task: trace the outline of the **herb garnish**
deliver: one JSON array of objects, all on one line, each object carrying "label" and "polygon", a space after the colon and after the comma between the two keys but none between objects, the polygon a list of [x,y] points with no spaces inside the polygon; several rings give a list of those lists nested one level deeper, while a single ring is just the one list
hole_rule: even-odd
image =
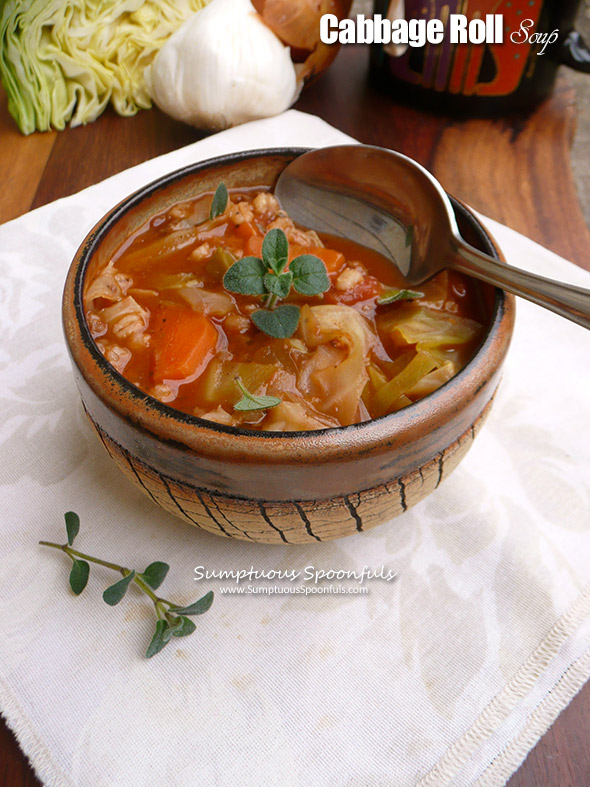
[{"label": "herb garnish", "polygon": [[217,187],[213,198],[210,213],[210,220],[213,220],[224,213],[227,207],[229,197],[227,188],[222,181]]},{"label": "herb garnish", "polygon": [[293,335],[298,325],[300,313],[299,307],[293,304],[276,305],[278,300],[287,297],[292,287],[301,294],[309,296],[322,293],[329,289],[330,284],[324,263],[316,256],[309,254],[300,255],[292,260],[287,271],[289,247],[288,240],[283,230],[274,227],[265,235],[262,247],[262,259],[251,256],[242,258],[233,264],[225,274],[223,281],[225,289],[231,292],[248,295],[262,295],[265,299],[265,308],[252,313],[252,320],[259,329],[275,338],[288,338]]},{"label": "herb garnish", "polygon": [[423,297],[424,293],[407,289],[400,289],[395,288],[384,291],[377,300],[378,305],[383,305],[402,300],[412,300],[418,298]]},{"label": "herb garnish", "polygon": [[271,310],[259,310],[252,313],[251,318],[254,323],[260,330],[274,338],[288,338],[292,336],[296,329],[299,321],[300,311],[298,306],[291,304],[283,304]]},{"label": "herb garnish", "polygon": [[241,411],[248,411],[268,409],[278,406],[282,400],[277,397],[264,395],[260,396],[255,395],[249,392],[243,383],[239,375],[235,380],[237,386],[243,395],[241,399],[234,405],[234,410]]},{"label": "herb garnish", "polygon": [[76,512],[66,512],[65,517],[67,543],[63,545],[46,541],[38,542],[42,545],[61,550],[71,558],[72,564],[69,580],[72,591],[78,596],[84,590],[88,581],[90,569],[89,562],[94,563],[121,573],[123,577],[105,590],[102,599],[111,606],[118,604],[125,596],[129,586],[133,583],[153,601],[157,620],[155,632],[146,652],[146,657],[150,658],[164,648],[173,637],[183,637],[195,632],[196,626],[187,616],[203,614],[210,608],[213,601],[213,591],[209,592],[193,604],[182,607],[156,595],[153,591],[159,587],[167,576],[170,566],[162,561],[151,563],[142,573],[119,565],[96,558],[71,548],[80,527],[80,521]]}]

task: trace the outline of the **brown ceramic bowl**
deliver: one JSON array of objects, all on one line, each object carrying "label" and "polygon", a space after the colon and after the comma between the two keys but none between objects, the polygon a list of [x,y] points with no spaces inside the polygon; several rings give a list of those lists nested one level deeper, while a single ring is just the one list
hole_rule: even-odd
[{"label": "brown ceramic bowl", "polygon": [[[85,410],[106,450],[130,480],[140,487],[152,500],[193,525],[226,537],[273,543],[303,543],[336,538],[369,529],[401,513],[437,488],[467,452],[491,405],[512,332],[514,316],[514,298],[487,285],[481,285],[489,316],[486,336],[473,358],[460,373],[430,396],[396,413],[357,425],[309,432],[274,433],[254,432],[221,425],[182,413],[143,393],[117,373],[99,353],[88,331],[82,303],[83,283],[87,268],[108,259],[124,240],[154,214],[175,203],[216,187],[221,179],[230,187],[273,185],[285,165],[304,151],[300,149],[272,149],[224,156],[176,171],[141,189],[114,208],[91,231],[76,254],[65,285],[63,312],[66,337]],[[453,202],[461,230],[467,240],[488,253],[500,256],[491,238],[466,207]]]}]

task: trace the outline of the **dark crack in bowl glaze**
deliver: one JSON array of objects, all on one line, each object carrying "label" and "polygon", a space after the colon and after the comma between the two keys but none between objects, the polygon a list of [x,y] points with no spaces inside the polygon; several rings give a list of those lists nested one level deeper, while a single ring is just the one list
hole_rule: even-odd
[{"label": "dark crack in bowl glaze", "polygon": [[[188,166],[161,178],[128,197],[98,222],[77,251],[66,281],[63,303],[64,330],[85,411],[105,449],[125,475],[156,503],[194,526],[227,537],[267,543],[303,543],[333,539],[363,531],[394,518],[435,490],[463,458],[490,409],[512,333],[515,308],[514,297],[488,285],[481,285],[489,314],[486,336],[471,361],[452,379],[428,397],[393,414],[357,425],[309,432],[272,433],[254,432],[220,425],[179,412],[142,392],[117,373],[98,351],[87,328],[82,301],[83,280],[89,266],[107,261],[123,241],[153,215],[174,203],[214,189],[222,179],[229,188],[265,185],[272,187],[283,168],[304,149],[269,149],[229,155]],[[470,211],[453,199],[453,204],[462,234],[473,245],[499,258],[500,254],[491,238]]]}]

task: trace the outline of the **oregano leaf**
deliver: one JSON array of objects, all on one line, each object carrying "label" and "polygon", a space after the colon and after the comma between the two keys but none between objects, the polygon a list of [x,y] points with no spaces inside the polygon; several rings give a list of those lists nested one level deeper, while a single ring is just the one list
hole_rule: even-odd
[{"label": "oregano leaf", "polygon": [[227,207],[229,197],[227,188],[222,181],[217,187],[212,202],[210,212],[210,220],[212,220],[223,214]]},{"label": "oregano leaf", "polygon": [[183,627],[183,617],[172,617],[172,619],[168,618],[168,629],[165,636],[170,638],[176,635],[176,632],[181,630]]},{"label": "oregano leaf", "polygon": [[262,253],[263,261],[267,268],[271,268],[274,273],[278,274],[282,273],[288,262],[288,240],[284,231],[278,228],[273,228],[267,232],[263,240],[262,249]]},{"label": "oregano leaf", "polygon": [[277,275],[273,272],[266,273],[264,277],[264,284],[267,291],[278,296],[280,298],[285,298],[289,293],[293,280],[293,274],[289,271]]},{"label": "oregano leaf", "polygon": [[154,604],[157,619],[156,628],[145,655],[149,658],[162,650],[172,637],[185,637],[196,631],[196,626],[188,616],[203,614],[211,607],[214,596],[212,590],[196,602],[186,607],[176,606],[169,600],[156,597],[150,588],[156,589],[164,580],[170,568],[168,564],[161,561],[151,562],[143,572],[138,574],[133,570],[75,550],[71,547],[71,543],[78,533],[79,525],[79,517],[73,512],[64,514],[70,545],[42,540],[38,544],[64,552],[72,562],[69,577],[69,582],[72,592],[78,595],[85,589],[89,579],[90,563],[95,563],[124,575],[102,593],[104,601],[112,606],[118,603],[125,595],[131,582],[137,577],[141,577],[142,581],[137,583],[138,588],[146,594]]},{"label": "oregano leaf", "polygon": [[207,612],[213,603],[214,595],[213,591],[210,591],[197,601],[188,606],[182,607],[171,607],[170,611],[176,614],[183,615],[199,615]]},{"label": "oregano leaf", "polygon": [[183,616],[179,619],[182,621],[182,625],[174,629],[173,636],[178,637],[183,637],[187,636],[191,634],[196,630],[196,626],[194,622],[187,617]]},{"label": "oregano leaf", "polygon": [[241,399],[234,405],[234,410],[241,411],[249,411],[267,409],[277,406],[281,403],[281,399],[277,397],[264,395],[258,396],[251,393],[247,390],[241,379],[242,378],[236,377],[236,384],[243,395]]},{"label": "oregano leaf", "polygon": [[171,634],[168,635],[169,626],[166,620],[160,619],[156,622],[155,632],[146,652],[146,658],[150,658],[162,650],[167,645],[171,638]]},{"label": "oregano leaf", "polygon": [[68,545],[72,546],[75,538],[78,534],[80,527],[80,520],[78,515],[75,512],[69,511],[64,515],[67,534]]},{"label": "oregano leaf", "polygon": [[155,590],[162,584],[170,568],[168,564],[160,561],[156,561],[147,566],[147,568],[138,576],[150,587]]},{"label": "oregano leaf", "polygon": [[124,597],[130,584],[133,580],[135,576],[135,571],[131,571],[130,573],[117,582],[107,588],[103,593],[103,600],[111,606],[118,604]]},{"label": "oregano leaf", "polygon": [[251,318],[255,325],[263,332],[275,338],[288,338],[293,335],[298,325],[300,313],[299,307],[293,304],[283,304],[271,311],[267,310],[259,310],[252,313]]},{"label": "oregano leaf", "polygon": [[69,578],[70,586],[73,592],[77,595],[81,594],[88,582],[90,568],[89,563],[83,560],[74,559]]},{"label": "oregano leaf", "polygon": [[401,289],[393,288],[385,291],[378,297],[377,302],[380,305],[385,305],[396,301],[405,300],[410,300],[423,297],[424,293],[407,289]]},{"label": "oregano leaf", "polygon": [[263,295],[266,291],[264,280],[267,269],[263,262],[259,258],[253,257],[245,257],[233,264],[226,272],[223,279],[223,284],[226,290],[240,294],[251,295]]},{"label": "oregano leaf", "polygon": [[330,284],[325,265],[318,257],[310,254],[304,254],[293,259],[290,265],[290,270],[293,275],[293,285],[296,291],[304,295],[314,295],[325,292],[330,288]]}]

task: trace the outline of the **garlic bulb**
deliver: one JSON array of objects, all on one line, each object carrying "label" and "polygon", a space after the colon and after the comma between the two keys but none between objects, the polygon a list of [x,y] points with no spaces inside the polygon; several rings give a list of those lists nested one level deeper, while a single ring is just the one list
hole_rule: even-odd
[{"label": "garlic bulb", "polygon": [[264,23],[249,0],[212,0],[206,7],[189,18],[166,42],[144,75],[154,102],[166,113],[177,119],[202,129],[222,129],[248,121],[277,114],[288,108],[297,96],[296,75],[289,51]]}]

